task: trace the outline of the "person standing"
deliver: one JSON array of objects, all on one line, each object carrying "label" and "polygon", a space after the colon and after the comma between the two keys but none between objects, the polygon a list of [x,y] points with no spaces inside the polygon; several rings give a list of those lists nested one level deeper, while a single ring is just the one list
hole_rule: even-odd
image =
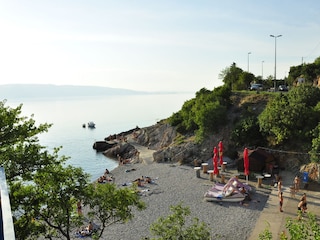
[{"label": "person standing", "polygon": [[280,193],[282,190],[282,178],[280,175],[278,178],[278,184],[277,185],[278,189],[278,193]]},{"label": "person standing", "polygon": [[303,213],[305,213],[307,209],[307,204],[306,193],[303,193],[303,194],[300,200],[302,206],[301,209]]},{"label": "person standing", "polygon": [[83,215],[82,214],[82,205],[80,199],[77,203],[77,211],[79,216]]},{"label": "person standing", "polygon": [[298,204],[298,220],[300,220],[302,216],[302,214],[306,212],[307,208],[307,204],[306,195],[304,192]]},{"label": "person standing", "polygon": [[280,212],[283,212],[282,205],[283,207],[283,192],[279,192],[278,194],[279,200],[279,208]]},{"label": "person standing", "polygon": [[300,180],[299,176],[296,176],[294,179],[294,189],[296,193],[299,191],[300,187]]}]

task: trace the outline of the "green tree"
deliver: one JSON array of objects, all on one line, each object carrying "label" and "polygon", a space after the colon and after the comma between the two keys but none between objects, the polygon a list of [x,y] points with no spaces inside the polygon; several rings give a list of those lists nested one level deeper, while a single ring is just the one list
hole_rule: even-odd
[{"label": "green tree", "polygon": [[58,161],[48,153],[39,143],[37,136],[42,133],[47,132],[51,125],[52,124],[41,124],[38,126],[35,125],[35,121],[32,117],[28,118],[21,115],[22,104],[21,104],[15,108],[11,108],[5,105],[6,101],[5,100],[0,103],[0,164],[5,168],[7,181],[9,183],[18,179],[22,179],[26,181],[32,180],[36,170],[40,169],[44,166],[53,162]]},{"label": "green tree", "polygon": [[[19,238],[25,238],[24,228],[28,229],[31,227],[30,235],[35,236],[44,236],[47,238],[51,238],[55,237],[69,239],[73,238],[72,233],[81,224],[83,219],[75,213],[76,202],[80,199],[85,198],[85,190],[88,184],[88,175],[84,173],[82,169],[69,166],[64,167],[60,164],[56,165],[51,164],[46,166],[35,173],[33,183],[29,185],[22,185],[20,181],[13,185],[13,195],[19,194],[19,198],[15,198],[15,206],[21,210],[24,214],[16,219],[15,226]],[[28,196],[23,193],[31,194]],[[34,221],[29,221],[34,218]]]},{"label": "green tree", "polygon": [[243,90],[241,89],[237,89],[237,86],[242,84],[238,84],[239,78],[240,80],[240,75],[242,74],[243,70],[237,67],[235,62],[231,66],[221,71],[220,75],[219,73],[219,78],[222,79],[222,80],[226,86],[232,90]]},{"label": "green tree", "polygon": [[183,104],[182,109],[178,112],[173,114],[169,119],[169,123],[173,125],[173,126],[177,126],[177,130],[181,133],[191,132],[196,133],[197,137],[197,141],[201,141],[206,135],[217,130],[221,126],[226,123],[226,117],[227,109],[231,104],[230,95],[231,97],[231,91],[229,87],[224,86],[216,88],[212,91],[208,90],[204,88],[199,90],[196,94],[195,98],[187,101]]},{"label": "green tree", "polygon": [[314,80],[320,75],[320,67],[319,69],[320,63],[320,57],[317,57],[313,63],[306,64],[302,64],[297,66],[291,66],[290,69],[288,78],[288,82],[292,84],[295,82],[298,77],[302,77],[305,79],[305,83],[312,84],[313,84]]},{"label": "green tree", "polygon": [[291,144],[295,144],[297,138],[300,139],[299,144],[304,143],[304,145],[295,146],[307,149],[311,147],[312,131],[317,125],[319,120],[319,116],[318,112],[314,110],[314,107],[320,99],[320,90],[311,86],[302,85],[294,88],[286,94],[278,94],[272,99],[268,103],[264,110],[258,117],[261,133],[267,138],[270,145],[280,145],[287,141],[291,140]]},{"label": "green tree", "polygon": [[133,210],[135,206],[139,210],[145,209],[145,203],[141,201],[137,191],[136,187],[126,188],[117,188],[115,184],[92,184],[86,189],[88,198],[83,202],[88,206],[90,210],[88,214],[92,219],[92,220],[100,222],[100,228],[96,234],[99,237],[101,237],[106,227],[117,222],[125,222],[133,218]]},{"label": "green tree", "polygon": [[257,118],[255,116],[251,116],[246,118],[242,119],[238,122],[236,124],[231,134],[231,139],[235,144],[237,147],[241,147],[245,145],[254,146],[260,146],[264,145],[264,139],[261,133],[260,134],[260,130]]},{"label": "green tree", "polygon": [[[71,239],[73,231],[83,223],[83,216],[76,215],[76,203],[79,199],[87,203],[92,207],[95,206],[94,211],[104,211],[104,202],[100,201],[102,196],[92,190],[92,185],[89,181],[89,176],[80,168],[73,167],[66,164],[67,157],[58,155],[61,147],[54,149],[51,153],[39,144],[38,135],[49,130],[50,124],[41,124],[36,126],[33,118],[21,117],[22,104],[15,108],[5,107],[5,101],[0,103],[0,161],[6,171],[7,181],[9,185],[11,205],[14,219],[15,234],[18,239],[36,239],[40,236],[50,239]],[[113,192],[117,199],[108,210],[117,213],[116,217],[124,220],[132,218],[131,208],[136,205],[139,209],[143,205],[139,200],[139,196],[131,190],[114,190]],[[104,190],[98,187],[94,189],[98,191]],[[94,205],[90,205],[89,202],[94,202]],[[120,204],[120,207],[115,204]]]},{"label": "green tree", "polygon": [[176,239],[183,240],[194,240],[198,239],[205,240],[210,240],[210,233],[207,229],[207,225],[203,222],[200,223],[198,218],[193,218],[192,224],[190,226],[186,226],[186,216],[190,216],[190,209],[187,207],[183,207],[181,203],[175,206],[170,206],[170,210],[174,213],[166,217],[161,217],[155,222],[150,226],[150,231],[153,236],[159,236],[151,239],[168,240],[172,240]]},{"label": "green tree", "polygon": [[248,90],[248,87],[249,89],[251,83],[255,82],[256,80],[255,76],[251,73],[246,72],[242,72],[239,77],[238,81],[234,83],[234,88],[238,90]]},{"label": "green tree", "polygon": [[290,91],[288,95],[287,95],[290,102],[294,104],[297,103],[302,103],[311,108],[316,106],[320,100],[320,89],[309,85],[300,85],[302,86],[295,87]]},{"label": "green tree", "polygon": [[204,103],[202,106],[195,114],[195,121],[199,128],[196,134],[197,138],[198,141],[202,141],[204,137],[208,134],[213,132],[217,132],[220,126],[224,124],[226,120],[226,109],[225,107],[220,105],[218,101],[214,101],[216,102],[212,102]]},{"label": "green tree", "polygon": [[320,124],[318,124],[316,128],[313,131],[312,147],[309,153],[310,155],[310,161],[312,162],[319,163],[320,161]]}]

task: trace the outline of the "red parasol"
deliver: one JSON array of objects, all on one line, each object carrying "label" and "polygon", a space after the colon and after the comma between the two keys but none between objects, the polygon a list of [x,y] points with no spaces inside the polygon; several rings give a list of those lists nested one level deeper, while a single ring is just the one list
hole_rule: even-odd
[{"label": "red parasol", "polygon": [[248,177],[249,173],[249,162],[248,149],[246,148],[245,147],[243,155],[244,163],[244,174],[246,175],[246,179]]},{"label": "red parasol", "polygon": [[219,147],[219,152],[220,162],[220,166],[224,165],[223,164],[223,144],[221,140],[218,145]]},{"label": "red parasol", "polygon": [[214,149],[214,154],[213,161],[214,169],[213,173],[214,175],[218,175],[219,174],[218,165],[218,150],[215,146]]}]

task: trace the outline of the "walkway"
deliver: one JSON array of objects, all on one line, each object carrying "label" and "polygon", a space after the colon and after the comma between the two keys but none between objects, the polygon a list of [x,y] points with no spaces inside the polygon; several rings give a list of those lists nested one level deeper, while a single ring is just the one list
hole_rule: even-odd
[{"label": "walkway", "polygon": [[[271,192],[268,200],[263,211],[262,211],[254,229],[249,240],[255,240],[259,239],[259,234],[263,232],[269,225],[274,240],[280,239],[281,232],[285,232],[288,237],[289,234],[285,227],[287,217],[293,218],[297,218],[297,205],[302,193],[306,193],[308,206],[308,211],[315,214],[319,214],[318,210],[320,205],[320,185],[315,183],[309,185],[308,189],[302,189],[296,194],[295,198],[290,196],[290,187],[292,184],[294,176],[291,172],[283,171],[282,170],[281,175],[283,179],[283,191],[284,201],[283,208],[284,212],[279,212],[279,207],[278,192],[276,187]],[[305,186],[301,182],[301,187]]]}]

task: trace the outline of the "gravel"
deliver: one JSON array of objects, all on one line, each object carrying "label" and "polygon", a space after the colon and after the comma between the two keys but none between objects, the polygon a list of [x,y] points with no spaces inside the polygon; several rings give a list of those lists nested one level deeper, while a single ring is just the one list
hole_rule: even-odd
[{"label": "gravel", "polygon": [[[199,218],[200,221],[206,223],[211,234],[211,239],[245,240],[249,237],[267,201],[269,192],[265,190],[256,190],[252,195],[252,200],[247,204],[242,205],[238,203],[226,202],[221,203],[204,201],[204,193],[214,184],[209,179],[209,175],[201,172],[201,177],[197,179],[195,171],[192,167],[174,164],[166,164],[158,163],[148,164],[139,163],[120,166],[112,171],[115,178],[115,183],[120,187],[124,187],[122,183],[129,183],[142,176],[148,176],[155,179],[155,183],[146,185],[138,188],[143,191],[141,198],[146,204],[147,208],[141,211],[134,211],[134,218],[130,221],[126,223],[117,223],[110,226],[105,230],[102,239],[125,240],[130,240],[147,239],[147,237],[155,237],[150,234],[149,226],[161,216],[167,217],[170,213],[170,206],[182,203],[182,206],[190,208],[191,212],[187,222],[195,217]],[[230,178],[236,171],[227,169],[226,179]],[[252,185],[255,183],[248,183]]]}]

